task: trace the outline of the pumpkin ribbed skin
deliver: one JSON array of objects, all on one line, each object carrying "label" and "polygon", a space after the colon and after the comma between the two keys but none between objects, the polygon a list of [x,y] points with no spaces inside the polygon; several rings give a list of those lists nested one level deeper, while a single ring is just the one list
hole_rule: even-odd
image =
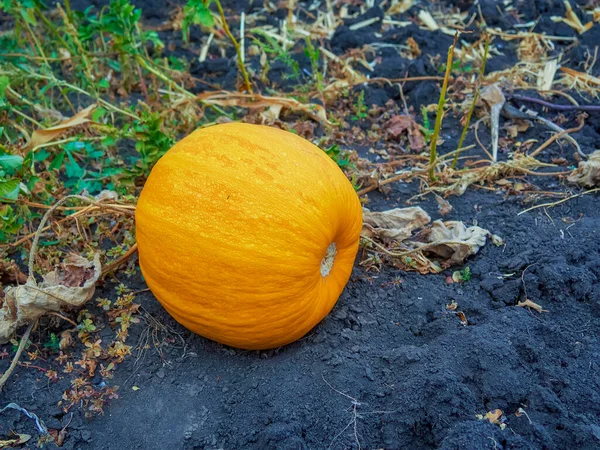
[{"label": "pumpkin ribbed skin", "polygon": [[[357,251],[362,223],[361,205],[352,185],[333,161],[320,149],[301,137],[285,131],[260,125],[233,123],[200,129],[180,141],[161,158],[153,169],[142,191],[136,210],[136,230],[141,270],[150,289],[168,312],[185,327],[200,335],[231,346],[248,349],[266,349],[285,345],[302,337],[332,309],[349,278]],[[336,252],[332,264],[326,253],[334,247]]]}]

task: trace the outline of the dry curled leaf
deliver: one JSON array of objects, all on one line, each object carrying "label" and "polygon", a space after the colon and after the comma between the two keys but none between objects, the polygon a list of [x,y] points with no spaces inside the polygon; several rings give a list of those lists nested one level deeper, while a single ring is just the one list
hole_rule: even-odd
[{"label": "dry curled leaf", "polygon": [[[430,219],[429,215],[419,207],[408,207],[379,212],[372,212],[365,208],[363,210],[363,229],[361,235],[366,238],[379,241],[388,246],[381,255],[393,265],[404,270],[415,270],[421,273],[438,273],[449,266],[462,264],[467,257],[476,253],[485,244],[488,236],[497,245],[503,242],[500,238],[477,226],[468,227],[459,221],[450,221],[444,222],[439,220],[427,226]],[[373,254],[360,263],[368,266],[373,264]],[[412,236],[413,231],[421,229],[416,235]],[[454,282],[450,276],[446,282]]]},{"label": "dry curled leaf", "polygon": [[433,245],[427,248],[427,252],[433,253],[440,257],[444,260],[446,265],[457,265],[462,263],[467,257],[477,253],[480,248],[486,243],[487,237],[491,234],[486,230],[477,226],[466,227],[463,222],[457,221],[446,221],[436,220],[431,226],[426,237],[426,242],[433,244],[437,242],[442,242],[438,245]]},{"label": "dry curled leaf", "polygon": [[269,108],[270,113],[265,112],[267,118],[278,118],[282,109],[289,109],[293,111],[301,111],[320,123],[331,124],[327,118],[325,109],[320,104],[308,104],[302,103],[292,98],[274,97],[257,94],[245,94],[233,92],[222,91],[202,93],[198,97],[205,105],[231,106],[235,106],[252,109]]},{"label": "dry curled leaf", "polygon": [[548,310],[544,310],[541,305],[538,304],[528,299],[526,299],[526,300],[518,302],[517,306],[524,307],[528,307],[533,309],[540,313],[547,312],[548,312]]},{"label": "dry curled leaf", "polygon": [[96,106],[94,103],[86,108],[80,111],[72,117],[63,121],[57,125],[44,129],[37,130],[33,132],[31,139],[28,145],[29,149],[39,146],[54,140],[69,129],[89,122],[90,121],[89,116]]},{"label": "dry curled leaf", "polygon": [[430,217],[421,207],[411,207],[407,208],[398,208],[381,212],[373,212],[363,207],[363,225],[362,234],[370,238],[377,238],[383,242],[396,241],[401,241],[411,236],[413,231],[422,227],[431,221]]},{"label": "dry curled leaf", "polygon": [[568,181],[588,187],[600,186],[600,150],[597,150],[592,153],[587,161],[581,161],[578,166],[568,177]]},{"label": "dry curled leaf", "polygon": [[409,142],[411,149],[419,151],[424,148],[426,144],[422,133],[419,126],[411,116],[407,115],[396,115],[389,119],[383,126],[384,129],[391,138],[396,138],[405,133],[408,135]]},{"label": "dry curled leaf", "polygon": [[95,289],[95,284],[101,274],[101,267],[99,254],[95,254],[93,262],[78,255],[69,255],[65,261],[55,270],[45,275],[43,281],[39,285],[34,279],[28,280],[25,285],[6,287],[5,292],[5,298],[0,313],[0,343],[6,343],[18,327],[35,320],[47,312],[52,311],[58,311],[64,307],[77,307],[82,305],[92,297]]}]

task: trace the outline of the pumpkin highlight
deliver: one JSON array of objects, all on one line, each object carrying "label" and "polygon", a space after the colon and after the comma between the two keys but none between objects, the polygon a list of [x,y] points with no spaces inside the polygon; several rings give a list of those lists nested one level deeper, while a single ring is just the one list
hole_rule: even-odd
[{"label": "pumpkin highlight", "polygon": [[153,169],[142,191],[136,210],[136,230],[141,270],[148,286],[170,315],[191,331],[224,344],[245,349],[268,349],[288,344],[302,337],[330,312],[349,279],[358,247],[362,221],[361,204],[351,184],[336,164],[319,148],[295,134],[266,126],[232,123],[197,130],[179,142],[162,157]]}]

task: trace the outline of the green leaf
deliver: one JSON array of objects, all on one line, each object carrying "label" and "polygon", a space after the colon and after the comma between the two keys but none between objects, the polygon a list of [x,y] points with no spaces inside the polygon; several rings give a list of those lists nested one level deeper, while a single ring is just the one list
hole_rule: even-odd
[{"label": "green leaf", "polygon": [[[101,107],[97,107],[93,112],[91,116],[92,120],[92,121],[97,122],[102,118],[107,111],[106,109]],[[104,87],[100,85],[104,80],[103,80],[99,83],[99,87]]]},{"label": "green leaf", "polygon": [[65,156],[65,152],[63,151],[56,156],[50,165],[48,169],[51,170],[58,169],[59,171],[62,166]]},{"label": "green leaf", "polygon": [[34,153],[34,159],[36,162],[40,162],[45,160],[46,159],[50,156],[50,152],[45,149],[42,149]]},{"label": "green leaf", "polygon": [[0,198],[12,200],[17,200],[19,192],[20,180],[15,178],[7,180],[0,180]]},{"label": "green leaf", "polygon": [[6,154],[4,155],[0,155],[0,167],[13,170],[17,169],[21,166],[23,162],[23,158],[18,155],[12,155]]},{"label": "green leaf", "polygon": [[206,6],[204,9],[202,9],[198,10],[194,22],[197,24],[201,24],[207,27],[212,27],[214,24],[214,20],[212,15]]},{"label": "green leaf", "polygon": [[26,22],[31,25],[37,25],[37,21],[35,17],[35,12],[33,8],[28,8],[30,9],[21,9],[20,11],[21,15]]},{"label": "green leaf", "polygon": [[69,152],[68,156],[68,160],[65,166],[67,176],[70,178],[80,178],[85,172],[83,168],[79,166],[77,162]]}]

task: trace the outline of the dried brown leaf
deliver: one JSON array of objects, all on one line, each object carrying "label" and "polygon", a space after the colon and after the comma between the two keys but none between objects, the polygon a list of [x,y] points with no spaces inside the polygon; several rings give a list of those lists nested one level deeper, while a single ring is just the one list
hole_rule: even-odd
[{"label": "dried brown leaf", "polygon": [[363,207],[363,227],[362,234],[370,238],[375,238],[384,242],[404,240],[411,236],[413,231],[422,227],[431,221],[430,217],[421,207],[410,207],[408,208],[398,208],[381,212],[373,212]]},{"label": "dried brown leaf", "polygon": [[47,312],[52,311],[57,311],[65,307],[79,307],[91,298],[95,289],[95,284],[101,274],[101,267],[99,254],[95,254],[93,262],[77,255],[71,255],[55,270],[45,275],[43,281],[39,284],[32,280],[23,285],[5,288],[5,300],[0,310],[0,343],[6,342],[18,327],[37,319]]},{"label": "dried brown leaf", "polygon": [[589,187],[600,186],[600,150],[597,150],[592,153],[587,161],[581,161],[578,166],[568,177],[568,181]]},{"label": "dried brown leaf", "polygon": [[427,253],[433,253],[442,258],[447,266],[461,264],[467,257],[477,253],[480,248],[486,243],[487,237],[491,234],[486,230],[477,226],[466,227],[463,222],[457,221],[445,221],[438,220],[433,222],[426,236],[426,242],[433,244],[437,242],[442,242],[438,245],[433,245],[427,248]]},{"label": "dried brown leaf", "polygon": [[[301,111],[320,123],[331,124],[328,119],[324,107],[318,104],[305,104],[291,98],[275,97],[265,96],[258,94],[245,94],[234,92],[222,91],[202,93],[198,97],[203,103],[208,105],[229,106],[234,106],[252,109],[276,107],[274,111],[269,114],[274,117],[279,117],[279,114],[283,108],[289,109],[295,111]],[[279,112],[276,111],[279,107]]]},{"label": "dried brown leaf", "polygon": [[419,126],[411,116],[407,115],[396,115],[389,119],[383,126],[384,130],[393,138],[397,138],[403,134],[407,133],[411,149],[419,151],[424,148],[426,144],[422,133]]},{"label": "dried brown leaf", "polygon": [[94,103],[86,108],[80,111],[72,117],[63,121],[57,125],[44,129],[37,130],[33,132],[31,139],[28,145],[29,149],[45,144],[52,141],[57,138],[65,132],[74,127],[90,122],[89,116],[96,106]]}]

